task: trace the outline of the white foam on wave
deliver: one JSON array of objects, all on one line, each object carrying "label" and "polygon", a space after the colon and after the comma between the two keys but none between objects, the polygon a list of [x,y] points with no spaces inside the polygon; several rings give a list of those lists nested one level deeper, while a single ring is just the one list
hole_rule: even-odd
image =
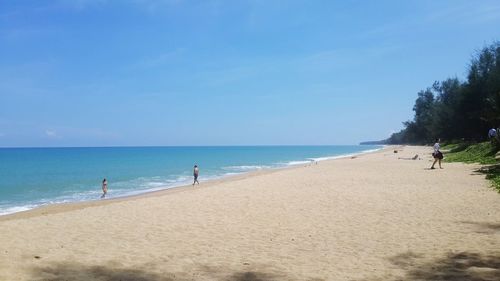
[{"label": "white foam on wave", "polygon": [[19,206],[5,207],[0,209],[0,216],[14,213],[31,210],[32,209],[37,207],[39,206],[33,205],[25,205],[23,206]]},{"label": "white foam on wave", "polygon": [[[117,198],[137,195],[149,192],[157,191],[188,184],[190,180],[188,176],[181,176],[171,179],[163,179],[155,176],[154,179],[143,178],[139,178],[129,181],[117,182],[110,184],[106,198]],[[7,204],[0,204],[0,216],[29,210],[47,205],[80,202],[101,200],[102,191],[98,188],[90,187],[86,190],[67,190],[57,197],[51,198],[44,198],[30,201],[21,206],[14,206]]]},{"label": "white foam on wave", "polygon": [[[174,178],[170,178],[152,177],[153,181],[148,178],[139,178],[135,180],[119,183],[119,187],[121,186],[121,188],[108,188],[108,194],[107,198],[115,198],[132,196],[141,194],[163,190],[186,185],[192,183],[192,178],[185,175],[181,175]],[[133,188],[125,188],[128,186],[133,186]]]},{"label": "white foam on wave", "polygon": [[364,154],[375,152],[380,150],[384,148],[382,146],[381,148],[377,148],[373,149],[363,150],[359,152],[344,154],[333,156],[322,157],[314,158],[308,158],[312,161],[321,161],[338,159],[352,157]]},{"label": "white foam on wave", "polygon": [[387,146],[385,145],[379,148],[364,150],[359,154],[362,154],[370,153],[374,152],[379,151],[385,148]]},{"label": "white foam on wave", "polygon": [[311,160],[302,160],[300,161],[290,161],[285,164],[289,166],[300,165],[307,164],[311,163]]},{"label": "white foam on wave", "polygon": [[230,172],[223,174],[221,177],[221,178],[227,176],[231,176],[243,174],[245,172],[238,172],[240,173],[236,172]]},{"label": "white foam on wave", "polygon": [[[192,183],[192,177],[188,174],[166,177],[161,176],[147,177],[141,177],[128,181],[110,183],[106,198],[116,198],[132,196],[157,191],[188,185]],[[4,204],[0,204],[0,216],[29,210],[46,205],[99,200],[103,192],[98,188],[92,187],[88,190],[68,190],[62,195],[55,198],[35,200],[20,206],[11,206]],[[383,149],[383,147],[379,148],[366,150],[355,153],[324,157],[310,158],[306,160],[300,160],[276,163],[272,165],[248,165],[230,166],[222,167],[221,170],[228,171],[218,174],[200,176],[200,180],[206,181],[219,179],[224,177],[242,174],[257,170],[278,168],[282,167],[309,164],[315,161],[322,161],[349,157],[374,152]]]},{"label": "white foam on wave", "polygon": [[222,167],[223,170],[236,171],[240,172],[247,171],[261,170],[264,169],[271,168],[271,166],[263,165],[242,165],[238,166],[228,166]]},{"label": "white foam on wave", "polygon": [[99,199],[102,193],[101,191],[91,190],[86,191],[76,191],[72,192],[70,191],[65,191],[63,195],[58,196],[54,198],[45,198],[34,200],[28,202],[23,205],[19,206],[0,205],[0,216],[29,210],[44,206],[56,204],[72,203],[76,202],[91,201]]}]

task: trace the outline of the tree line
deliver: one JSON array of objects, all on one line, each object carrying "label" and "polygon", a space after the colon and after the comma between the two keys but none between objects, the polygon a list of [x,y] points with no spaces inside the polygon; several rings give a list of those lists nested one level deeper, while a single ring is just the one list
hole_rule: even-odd
[{"label": "tree line", "polygon": [[385,142],[389,144],[421,144],[432,143],[437,137],[445,141],[485,141],[489,128],[500,128],[500,43],[498,41],[478,51],[473,57],[468,65],[466,81],[462,81],[457,78],[450,78],[443,81],[437,81],[430,87],[419,92],[413,108],[414,114],[413,120],[403,122],[405,127],[400,131],[391,135]]}]

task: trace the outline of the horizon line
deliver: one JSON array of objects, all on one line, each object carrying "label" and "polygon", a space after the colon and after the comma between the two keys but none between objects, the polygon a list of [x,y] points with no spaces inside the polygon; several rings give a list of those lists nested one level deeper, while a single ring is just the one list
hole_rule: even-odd
[{"label": "horizon line", "polygon": [[[221,144],[213,145],[122,145],[100,146],[0,146],[0,149],[16,149],[45,148],[148,148],[171,147],[252,147],[275,146],[340,146],[365,145],[360,143],[355,144],[253,144],[231,145],[225,145]],[[373,145],[369,144],[367,145]],[[378,144],[373,144],[374,145]]]}]

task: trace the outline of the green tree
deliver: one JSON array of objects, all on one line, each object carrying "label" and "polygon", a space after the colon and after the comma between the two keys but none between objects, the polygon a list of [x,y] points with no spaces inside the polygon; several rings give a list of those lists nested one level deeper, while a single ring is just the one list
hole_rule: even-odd
[{"label": "green tree", "polygon": [[417,98],[413,109],[415,113],[414,123],[407,123],[407,127],[412,126],[411,130],[411,134],[410,138],[416,142],[423,142],[431,140],[434,137],[432,129],[433,125],[433,121],[435,113],[435,103],[434,95],[430,88],[429,88],[424,91],[420,91]]},{"label": "green tree", "polygon": [[418,93],[413,109],[415,113],[413,120],[402,123],[406,127],[399,132],[392,135],[386,142],[391,143],[430,143],[435,138],[440,137],[447,140],[462,139],[477,141],[484,140],[487,136],[487,131],[492,127],[500,128],[500,43],[496,42],[491,45],[480,50],[473,58],[468,68],[467,81],[463,82],[456,78],[451,78],[441,82],[435,82],[432,87]]},{"label": "green tree", "polygon": [[465,118],[464,127],[464,137],[475,140],[485,139],[487,130],[493,126],[499,126],[500,118],[500,44],[497,42],[490,46],[482,49],[471,62],[468,73],[464,94],[464,98],[460,108],[463,113]]},{"label": "green tree", "polygon": [[434,108],[435,112],[431,131],[438,137],[450,140],[462,138],[462,125],[464,121],[463,115],[460,112],[460,107],[462,103],[463,96],[464,90],[463,92],[464,85],[456,78],[451,78],[444,81],[434,83],[433,88],[436,96]]}]

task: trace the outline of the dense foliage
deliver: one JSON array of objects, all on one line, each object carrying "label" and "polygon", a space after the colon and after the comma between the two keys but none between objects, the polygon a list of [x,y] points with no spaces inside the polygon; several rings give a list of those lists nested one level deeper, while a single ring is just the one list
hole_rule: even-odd
[{"label": "dense foliage", "polygon": [[444,81],[436,82],[430,87],[419,92],[413,108],[415,115],[413,120],[404,122],[405,128],[387,139],[386,143],[393,144],[407,143],[418,144],[432,143],[435,138],[440,138],[448,142],[456,140],[464,141],[482,141],[486,139],[488,130],[492,127],[496,128],[500,127],[500,42],[496,42],[491,45],[482,49],[473,57],[468,68],[467,81],[461,81],[456,78],[450,78]]}]

